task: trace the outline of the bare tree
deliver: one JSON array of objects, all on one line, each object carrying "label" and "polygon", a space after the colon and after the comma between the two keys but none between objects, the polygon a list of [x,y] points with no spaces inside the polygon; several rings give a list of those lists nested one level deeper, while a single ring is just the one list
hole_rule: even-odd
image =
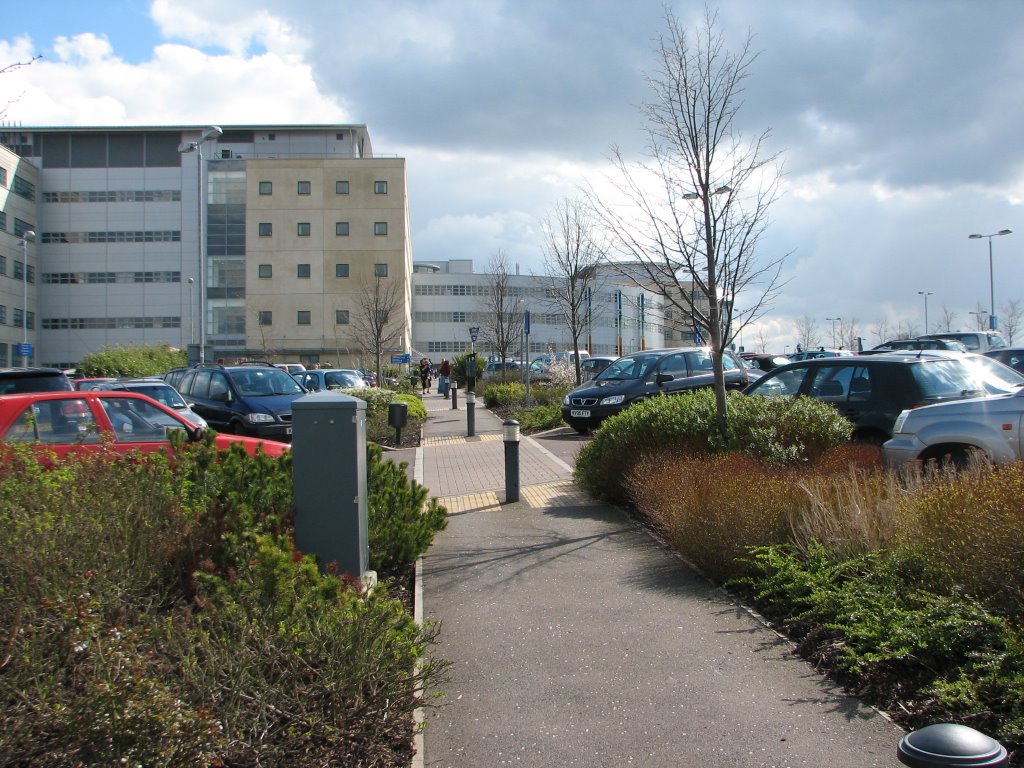
[{"label": "bare tree", "polygon": [[566,198],[560,202],[542,224],[546,299],[562,317],[571,339],[577,386],[581,381],[580,356],[580,342],[590,319],[588,313],[591,294],[599,280],[599,267],[606,257],[606,250],[597,238],[597,228],[591,210],[580,201]]},{"label": "bare tree", "polygon": [[[270,339],[266,330],[270,327],[270,318],[266,317],[264,311],[257,309],[253,311],[255,322],[255,326],[259,334],[260,340],[260,351],[264,359],[268,360],[272,359],[274,351],[270,346]],[[264,318],[269,321],[264,323]]]},{"label": "bare tree", "polygon": [[374,357],[376,373],[379,381],[383,381],[382,374],[382,358],[389,344],[401,336],[403,328],[401,308],[404,300],[403,287],[396,281],[376,275],[372,290],[363,293],[351,323],[356,338],[363,342]]},{"label": "bare tree", "polygon": [[1022,319],[1024,319],[1024,308],[1019,300],[1009,300],[1000,309],[999,322],[1008,344],[1012,344],[1016,335],[1020,328]]},{"label": "bare tree", "polygon": [[872,326],[871,331],[872,335],[875,337],[876,345],[880,345],[890,340],[890,326],[887,318],[883,318]]},{"label": "bare tree", "polygon": [[[647,160],[630,164],[616,146],[611,150],[619,201],[590,192],[588,198],[611,237],[619,262],[631,262],[622,275],[662,295],[666,308],[673,307],[692,317],[710,341],[713,352],[718,426],[724,433],[727,416],[722,354],[739,330],[762,316],[781,287],[779,277],[785,256],[762,261],[757,258],[758,245],[768,225],[768,210],[779,194],[778,156],[762,154],[768,131],[748,141],[738,134],[734,121],[742,102],[743,84],[755,59],[749,35],[737,53],[727,51],[717,27],[717,16],[708,10],[692,41],[670,9],[665,12],[667,34],[658,39],[658,71],[646,78],[654,97],[641,108],[646,119]],[[698,293],[706,301],[693,301]]]},{"label": "bare tree", "polygon": [[897,338],[902,339],[910,339],[915,338],[921,334],[915,320],[902,320],[897,323],[896,334]]},{"label": "bare tree", "polygon": [[806,350],[817,347],[822,346],[816,320],[808,315],[804,315],[803,317],[796,321],[795,335],[799,349]]},{"label": "bare tree", "polygon": [[848,320],[840,318],[837,330],[837,341],[841,349],[846,349],[854,351],[859,351],[858,345],[859,333],[858,324],[859,320],[855,317]]},{"label": "bare tree", "polygon": [[956,313],[949,309],[944,305],[942,308],[942,312],[941,317],[934,329],[936,332],[952,332],[956,316]]},{"label": "bare tree", "polygon": [[[42,58],[42,55],[34,55],[28,61],[22,62],[17,62],[1,67],[0,68],[0,75],[6,74],[30,65]],[[20,96],[7,100],[0,108],[0,119],[6,116],[6,114],[11,105],[20,99]]]},{"label": "bare tree", "polygon": [[757,337],[757,343],[761,353],[767,353],[768,339],[764,328],[763,326],[758,328]]},{"label": "bare tree", "polygon": [[974,323],[976,330],[983,330],[988,327],[988,318],[989,314],[988,310],[983,307],[980,301],[976,302],[975,310],[968,313],[970,315],[974,318],[973,324]]},{"label": "bare tree", "polygon": [[511,353],[519,347],[523,328],[523,308],[519,303],[511,284],[508,256],[500,249],[489,261],[488,272],[493,278],[481,300],[481,307],[486,319],[480,327],[480,336],[483,341],[490,344],[499,360],[503,362],[511,357]]}]

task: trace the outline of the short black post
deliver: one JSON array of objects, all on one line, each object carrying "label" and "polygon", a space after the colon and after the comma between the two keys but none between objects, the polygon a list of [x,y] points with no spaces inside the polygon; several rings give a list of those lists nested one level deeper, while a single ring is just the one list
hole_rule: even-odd
[{"label": "short black post", "polygon": [[396,446],[401,446],[401,430],[407,423],[408,405],[403,402],[393,402],[388,404],[388,425],[396,429]]},{"label": "short black post", "polygon": [[912,768],[944,768],[958,766],[969,768],[1005,768],[1009,762],[1007,750],[995,740],[976,730],[959,724],[944,723],[930,725],[908,734],[900,740],[897,750],[897,756],[900,762]]},{"label": "short black post", "polygon": [[457,391],[458,389],[458,383],[453,381],[451,385],[451,409],[457,409],[458,405]]},{"label": "short black post", "polygon": [[467,436],[471,437],[475,436],[475,392],[467,392],[466,397],[467,425]]},{"label": "short black post", "polygon": [[518,502],[520,498],[520,462],[519,451],[520,441],[519,422],[513,419],[504,420],[502,430],[504,445],[505,469],[506,503]]}]

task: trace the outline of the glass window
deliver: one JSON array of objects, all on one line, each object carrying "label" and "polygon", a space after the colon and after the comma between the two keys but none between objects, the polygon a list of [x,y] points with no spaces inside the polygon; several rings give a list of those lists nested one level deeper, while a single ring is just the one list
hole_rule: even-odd
[{"label": "glass window", "polygon": [[102,399],[101,403],[114,430],[117,443],[168,442],[167,428],[185,428],[179,421],[153,404],[143,400],[129,398],[111,397]]},{"label": "glass window", "polygon": [[267,279],[272,278],[272,264],[260,264],[258,267],[258,277],[262,279]]},{"label": "glass window", "polygon": [[272,223],[262,222],[258,226],[258,233],[260,237],[268,237],[272,236]]},{"label": "glass window", "polygon": [[264,326],[268,326],[272,325],[273,321],[272,315],[272,311],[266,310],[262,310],[258,312],[258,321],[259,325]]},{"label": "glass window", "polygon": [[768,374],[757,381],[750,390],[750,394],[779,397],[784,396],[794,396],[798,394],[808,373],[808,367],[803,367],[774,374]]},{"label": "glass window", "polygon": [[259,181],[259,195],[272,195],[272,181]]},{"label": "glass window", "polygon": [[297,313],[297,325],[311,325],[311,312],[307,310],[299,310]]},{"label": "glass window", "polygon": [[349,181],[345,180],[343,181],[336,181],[336,194],[341,195],[349,195]]},{"label": "glass window", "polygon": [[658,374],[666,374],[671,376],[675,379],[683,379],[689,376],[685,354],[673,354],[665,357],[662,361],[658,369]]},{"label": "glass window", "polygon": [[335,273],[337,278],[349,278],[349,263],[336,263],[335,268],[336,266]]},{"label": "glass window", "polygon": [[297,278],[302,279],[309,279],[311,276],[311,268],[310,264],[306,263],[298,263],[297,266]]},{"label": "glass window", "polygon": [[374,181],[374,190],[375,194],[382,195],[386,195],[388,192],[388,181]]},{"label": "glass window", "polygon": [[335,321],[337,325],[349,324],[350,320],[350,315],[349,310],[336,310],[336,319]]},{"label": "glass window", "polygon": [[344,221],[342,222],[336,222],[336,236],[349,236],[349,222]]},{"label": "glass window", "polygon": [[88,443],[97,443],[100,437],[90,409],[87,402],[81,399],[58,399],[29,404],[12,424],[3,436],[4,441],[29,442],[38,441],[49,444]]},{"label": "glass window", "polygon": [[388,277],[388,264],[384,263],[379,263],[374,265],[374,273],[375,277]]},{"label": "glass window", "polygon": [[311,195],[311,181],[298,181],[297,188],[297,195]]},{"label": "glass window", "polygon": [[809,393],[814,397],[829,402],[846,401],[850,388],[850,384],[854,374],[854,366],[820,366],[812,377]]},{"label": "glass window", "polygon": [[377,236],[386,236],[388,233],[388,226],[387,222],[374,222],[374,234]]},{"label": "glass window", "polygon": [[297,225],[297,236],[302,237],[306,237],[310,236],[311,232],[311,226],[309,222],[299,222]]}]

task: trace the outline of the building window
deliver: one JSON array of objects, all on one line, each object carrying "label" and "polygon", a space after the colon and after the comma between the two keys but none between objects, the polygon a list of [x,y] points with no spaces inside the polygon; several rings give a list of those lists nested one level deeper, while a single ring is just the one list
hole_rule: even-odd
[{"label": "building window", "polygon": [[388,192],[388,181],[374,181],[374,190],[375,194],[382,195],[386,195]]},{"label": "building window", "polygon": [[24,275],[24,263],[19,260],[14,260],[13,265],[13,278],[17,280],[22,280]]},{"label": "building window", "polygon": [[387,222],[374,222],[374,234],[377,236],[386,236],[388,233],[388,226]]},{"label": "building window", "polygon": [[260,264],[258,267],[258,277],[261,279],[268,279],[272,278],[272,274],[273,270],[271,264]]},{"label": "building window", "polygon": [[297,266],[297,278],[302,279],[309,279],[311,276],[311,269],[310,264],[306,263],[298,263]]},{"label": "building window", "polygon": [[297,194],[305,196],[311,194],[311,181],[298,181],[297,188]]},{"label": "building window", "polygon": [[7,177],[8,179],[7,172],[7,168],[0,168],[0,186],[6,187],[8,184]]},{"label": "building window", "polygon": [[297,235],[300,237],[309,237],[311,233],[311,226],[309,222],[299,222],[297,225]]},{"label": "building window", "polygon": [[26,281],[30,284],[35,284],[35,276],[34,267],[30,265],[26,265]]},{"label": "building window", "polygon": [[336,263],[335,268],[335,272],[336,278],[349,278],[349,263]]},{"label": "building window", "polygon": [[375,277],[388,277],[388,264],[384,263],[379,263],[374,265],[374,273]]},{"label": "building window", "polygon": [[336,222],[336,236],[349,236],[349,222],[345,221],[343,222]]},{"label": "building window", "polygon": [[272,195],[272,181],[259,181],[259,195]]},{"label": "building window", "polygon": [[273,322],[272,311],[266,310],[260,310],[258,313],[258,322],[260,326],[270,326]]},{"label": "building window", "polygon": [[6,275],[7,261],[5,256],[0,255],[0,276]]},{"label": "building window", "polygon": [[13,180],[12,192],[21,196],[34,202],[36,194],[35,185],[20,176],[16,174]]},{"label": "building window", "polygon": [[272,223],[265,222],[261,222],[258,226],[258,233],[260,237],[268,237],[272,236]]},{"label": "building window", "polygon": [[7,217],[6,212],[0,210],[0,231],[6,232],[7,222]]},{"label": "building window", "polygon": [[343,181],[336,181],[336,194],[341,195],[349,195],[349,181],[345,180]]},{"label": "building window", "polygon": [[336,310],[335,314],[337,319],[335,321],[337,325],[346,325],[350,323],[349,314],[349,310]]},{"label": "building window", "polygon": [[305,325],[307,326],[311,324],[311,312],[307,310],[299,310],[297,313],[297,325]]},{"label": "building window", "polygon": [[4,305],[0,305],[0,325],[6,324],[6,319],[7,307]]}]

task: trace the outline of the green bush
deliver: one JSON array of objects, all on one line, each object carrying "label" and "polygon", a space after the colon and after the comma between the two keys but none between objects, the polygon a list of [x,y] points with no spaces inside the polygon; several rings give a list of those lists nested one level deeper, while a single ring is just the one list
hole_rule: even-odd
[{"label": "green bush", "polygon": [[523,404],[525,400],[525,386],[521,383],[513,382],[504,383],[495,382],[486,384],[483,388],[482,393],[485,406],[490,409],[507,408]]},{"label": "green bush", "polygon": [[505,416],[519,422],[521,431],[526,433],[549,430],[565,425],[562,419],[560,405],[555,404],[539,405],[527,408],[511,408]]},{"label": "green bush", "polygon": [[643,457],[668,451],[684,455],[704,455],[734,450],[752,455],[772,465],[784,466],[812,460],[830,446],[838,445],[849,439],[850,425],[832,406],[808,399],[773,399],[728,393],[729,419],[728,436],[724,441],[718,433],[714,391],[708,388],[673,396],[656,397],[634,404],[604,422],[591,441],[584,446],[577,459],[575,477],[580,484],[596,495],[620,503],[627,502],[619,479]]},{"label": "green bush", "polygon": [[77,365],[78,372],[87,377],[138,377],[160,375],[174,368],[183,366],[187,364],[186,352],[163,345],[152,345],[104,347],[96,352],[85,355]]}]

